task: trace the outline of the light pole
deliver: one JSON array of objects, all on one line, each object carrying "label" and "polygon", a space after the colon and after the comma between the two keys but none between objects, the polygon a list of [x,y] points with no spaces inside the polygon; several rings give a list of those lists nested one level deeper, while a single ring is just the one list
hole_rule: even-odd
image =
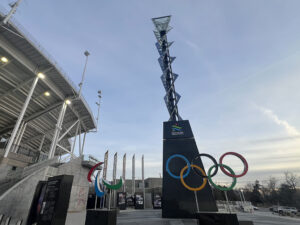
[{"label": "light pole", "polygon": [[243,191],[243,189],[241,189],[241,191],[244,203],[246,202],[245,197]]},{"label": "light pole", "polygon": [[241,203],[243,203],[243,198],[242,197],[241,190],[239,190],[239,196],[241,200]]},{"label": "light pole", "polygon": [[145,198],[146,200],[145,193],[145,188],[144,173],[144,155],[142,155],[142,177],[143,191],[143,206],[145,210]]},{"label": "light pole", "polygon": [[82,76],[82,79],[80,83],[79,84],[80,89],[79,90],[78,97],[82,96],[81,95],[83,82],[84,82],[85,74],[88,60],[88,56],[91,54],[86,50],[84,53],[84,54],[86,57],[85,65],[84,68]]},{"label": "light pole", "polygon": [[97,124],[96,131],[98,131],[98,124],[100,109],[100,103],[102,96],[101,90],[99,90],[98,93],[98,98],[99,98],[98,102],[96,102],[97,107],[98,105],[97,119],[96,117]]},{"label": "light pole", "polygon": [[11,8],[10,12],[6,16],[2,22],[3,24],[7,24],[7,23],[14,13],[16,12],[17,8],[21,2],[23,0],[19,0],[14,3],[10,4]]}]

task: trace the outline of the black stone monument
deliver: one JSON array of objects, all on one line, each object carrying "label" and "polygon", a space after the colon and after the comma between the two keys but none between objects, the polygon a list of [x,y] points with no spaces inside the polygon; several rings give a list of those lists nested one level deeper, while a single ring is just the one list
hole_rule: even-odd
[{"label": "black stone monument", "polygon": [[[187,189],[183,186],[180,180],[172,178],[166,171],[166,162],[169,157],[175,154],[179,154],[183,155],[191,162],[194,157],[199,153],[197,147],[190,125],[188,120],[182,120],[180,121],[174,121],[164,122],[163,151],[163,185],[162,189],[163,193],[162,204],[162,216],[166,218],[194,218],[197,209],[194,192]],[[209,212],[217,211],[217,207],[208,182],[203,190],[197,192],[197,196],[199,204],[199,210],[202,211],[211,211]],[[175,158],[169,163],[169,168],[174,174],[179,175],[181,170],[186,164],[182,159]],[[191,171],[189,175],[185,178],[185,182],[192,187],[199,187],[203,182],[201,177]],[[181,128],[180,131],[171,129],[173,125]],[[197,159],[197,165],[203,168],[202,162]]]},{"label": "black stone monument", "polygon": [[35,223],[38,225],[64,225],[65,223],[68,208],[69,204],[70,195],[73,181],[73,176],[69,175],[62,175],[60,176],[50,177],[47,182],[40,182],[37,186],[31,206],[31,209],[28,217],[27,224],[31,224]]},{"label": "black stone monument", "polygon": [[85,225],[116,225],[117,219],[116,210],[112,210],[100,209],[95,210],[89,209],[88,211],[87,209],[86,220]]},{"label": "black stone monument", "polygon": [[236,214],[220,213],[198,213],[197,212],[196,217],[198,220],[198,224],[201,225],[239,225],[238,219]]}]

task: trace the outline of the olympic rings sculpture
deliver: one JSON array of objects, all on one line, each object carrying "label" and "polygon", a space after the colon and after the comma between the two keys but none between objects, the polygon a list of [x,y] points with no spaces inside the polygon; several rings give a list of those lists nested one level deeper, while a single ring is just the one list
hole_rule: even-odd
[{"label": "olympic rings sculpture", "polygon": [[[99,177],[98,174],[97,174],[95,178],[95,192],[98,197],[103,197],[106,193],[104,186],[109,189],[116,190],[117,190],[122,187],[123,183],[123,180],[121,176],[120,179],[118,183],[114,185],[112,184],[110,184],[110,182],[103,179],[100,179],[100,175]],[[99,166],[103,164],[103,162],[99,162],[101,163],[97,163],[96,165],[91,168],[87,176],[87,180],[90,182],[92,182],[92,180],[91,178],[93,173],[98,167]]]},{"label": "olympic rings sculpture", "polygon": [[[180,180],[183,186],[187,189],[191,191],[199,191],[203,189],[206,185],[208,180],[213,187],[222,191],[227,191],[232,190],[235,186],[237,182],[237,178],[244,176],[248,171],[248,164],[245,158],[241,155],[235,152],[228,152],[223,154],[220,158],[218,164],[214,157],[208,154],[203,153],[195,156],[191,164],[186,157],[180,154],[175,154],[169,157],[166,162],[166,171],[172,178]],[[243,162],[244,168],[243,173],[236,175],[234,171],[227,165],[223,164],[224,156],[232,155],[237,157]],[[212,181],[212,177],[216,175],[218,171],[219,167],[223,173],[233,179],[232,184],[228,187],[223,187],[216,184]],[[203,178],[203,183],[198,187],[191,187],[186,184],[184,180],[189,174],[191,169],[198,175]],[[187,165],[181,169],[179,176],[172,173],[169,168],[170,161],[175,158],[180,158],[185,161]],[[194,162],[202,156],[206,156],[213,161],[214,165],[210,167],[207,174],[205,172],[201,167],[197,166]],[[212,173],[213,168],[214,172]]]}]

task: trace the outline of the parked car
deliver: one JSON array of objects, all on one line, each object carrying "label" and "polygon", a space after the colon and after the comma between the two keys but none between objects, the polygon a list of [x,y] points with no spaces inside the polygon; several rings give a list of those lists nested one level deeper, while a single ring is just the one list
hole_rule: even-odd
[{"label": "parked car", "polygon": [[287,207],[285,208],[287,212],[288,213],[296,215],[298,210],[294,207]]},{"label": "parked car", "polygon": [[281,206],[275,206],[277,207],[273,207],[273,212],[278,213],[280,215],[296,215],[297,213],[297,209],[295,207]]}]

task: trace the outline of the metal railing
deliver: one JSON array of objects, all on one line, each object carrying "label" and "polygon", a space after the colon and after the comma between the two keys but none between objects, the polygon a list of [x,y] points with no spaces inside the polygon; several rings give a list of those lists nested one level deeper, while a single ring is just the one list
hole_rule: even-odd
[{"label": "metal railing", "polygon": [[248,212],[252,213],[253,211],[253,207],[251,203],[251,202],[233,201],[229,201],[227,202],[222,200],[218,200],[216,201],[218,209],[218,210],[222,212],[222,211],[229,212]]},{"label": "metal railing", "polygon": [[33,158],[32,159],[32,163],[36,163],[38,161],[40,153],[29,148],[21,146],[22,145],[12,145],[11,150],[12,148],[14,153],[15,152],[17,154],[23,155],[29,157]]}]

